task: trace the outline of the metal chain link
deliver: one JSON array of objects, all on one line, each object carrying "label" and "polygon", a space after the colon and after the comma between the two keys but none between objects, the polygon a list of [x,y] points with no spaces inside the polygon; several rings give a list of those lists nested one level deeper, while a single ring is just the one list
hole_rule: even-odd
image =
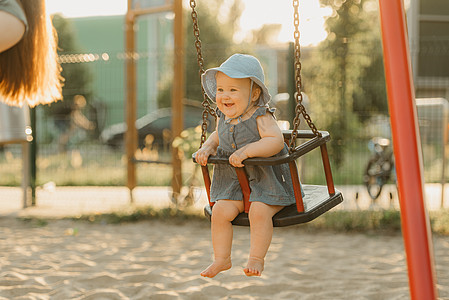
[{"label": "metal chain link", "polygon": [[302,66],[300,60],[301,55],[300,48],[299,37],[300,39],[299,24],[299,0],[293,0],[294,12],[294,28],[295,26],[294,37],[295,41],[294,46],[294,51],[295,63],[294,61],[295,79],[296,91],[295,96],[296,102],[295,113],[295,117],[293,121],[293,128],[291,136],[289,143],[289,153],[293,152],[295,145],[295,141],[297,137],[299,125],[300,125],[300,115],[302,114],[306,122],[316,137],[317,136],[321,137],[321,133],[317,129],[312,121],[310,116],[307,112],[302,102],[303,101],[302,88],[301,70]]},{"label": "metal chain link", "polygon": [[[191,16],[193,23],[193,33],[195,37],[195,45],[197,53],[197,60],[199,68],[199,75],[201,81],[201,75],[205,72],[204,67],[204,63],[201,46],[202,44],[200,38],[200,32],[198,24],[198,15],[195,9],[196,7],[196,0],[190,0],[190,6],[192,9]],[[202,93],[203,97],[202,105],[204,108],[202,115],[202,131],[201,140],[199,148],[201,148],[206,140],[207,126],[207,118],[209,113],[216,119],[217,117],[215,111],[211,107],[209,100],[201,84]]]}]

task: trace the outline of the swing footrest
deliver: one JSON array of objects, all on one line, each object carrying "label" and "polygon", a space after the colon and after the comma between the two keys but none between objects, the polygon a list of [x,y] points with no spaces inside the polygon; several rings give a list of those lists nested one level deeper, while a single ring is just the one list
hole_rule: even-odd
[{"label": "swing footrest", "polygon": [[[273,217],[273,227],[281,227],[304,223],[311,221],[337,205],[343,201],[343,197],[340,191],[335,190],[335,194],[331,195],[328,194],[327,186],[311,185],[302,185],[305,195],[303,199],[305,211],[301,213],[297,213],[296,204],[293,204],[284,208]],[[241,213],[233,220],[232,224],[240,226],[249,226],[248,213]],[[210,219],[212,214],[212,210],[210,206],[206,205],[204,212],[206,216]]]}]

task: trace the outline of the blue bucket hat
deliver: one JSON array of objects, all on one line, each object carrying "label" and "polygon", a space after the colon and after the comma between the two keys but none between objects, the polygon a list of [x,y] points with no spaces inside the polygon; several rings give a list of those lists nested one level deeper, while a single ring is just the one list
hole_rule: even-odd
[{"label": "blue bucket hat", "polygon": [[267,88],[264,83],[264,74],[263,69],[258,59],[253,56],[244,54],[234,54],[221,64],[220,67],[208,69],[202,75],[201,79],[204,90],[207,95],[211,100],[216,101],[216,91],[217,87],[216,82],[216,76],[217,72],[221,72],[232,78],[249,78],[261,88],[262,92],[259,98],[258,106],[264,106],[271,100],[271,96],[269,93]]}]

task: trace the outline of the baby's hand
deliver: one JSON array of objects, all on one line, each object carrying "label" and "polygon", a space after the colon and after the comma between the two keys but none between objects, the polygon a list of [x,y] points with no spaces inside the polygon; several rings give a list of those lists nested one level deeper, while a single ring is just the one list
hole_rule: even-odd
[{"label": "baby's hand", "polygon": [[243,149],[240,149],[233,153],[229,158],[229,162],[232,166],[237,167],[244,167],[244,165],[242,163],[242,161],[249,157],[242,151],[241,150]]},{"label": "baby's hand", "polygon": [[204,146],[202,148],[198,150],[195,154],[195,161],[201,165],[206,166],[207,164],[208,158],[210,155],[214,155],[216,154],[216,150],[211,149],[210,147]]}]

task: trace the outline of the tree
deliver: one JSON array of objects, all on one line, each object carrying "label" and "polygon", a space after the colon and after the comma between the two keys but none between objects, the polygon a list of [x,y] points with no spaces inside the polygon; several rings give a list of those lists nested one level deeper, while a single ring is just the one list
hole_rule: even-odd
[{"label": "tree", "polygon": [[[377,12],[374,5],[375,0],[320,0],[321,4],[332,8],[333,14],[326,20],[325,24],[328,35],[327,39],[319,45],[315,57],[305,64],[304,70],[312,70],[305,74],[311,82],[307,87],[312,99],[319,99],[319,101],[313,101],[313,111],[319,112],[316,117],[317,123],[331,132],[334,140],[330,148],[337,166],[342,165],[344,150],[344,138],[353,134],[357,127],[358,120],[355,113],[363,114],[367,109],[385,112],[385,90],[384,86],[380,38],[378,28]],[[376,81],[376,85],[371,84]]]},{"label": "tree", "polygon": [[[199,1],[197,8],[202,46],[202,51],[205,65],[204,69],[217,66],[230,56],[234,51],[233,37],[238,27],[238,22],[243,11],[242,0],[234,0],[230,5],[229,1],[219,0],[213,1]],[[189,14],[186,22],[186,97],[190,99],[195,99],[202,100],[201,88],[199,74],[199,68],[197,62],[197,53],[194,44],[195,38],[193,34],[192,21],[189,10]],[[225,11],[229,13],[222,13]]]},{"label": "tree", "polygon": [[261,28],[252,31],[252,39],[251,44],[264,45],[271,45],[276,43],[277,41],[276,40],[279,33],[283,25],[279,24],[263,24]]},{"label": "tree", "polygon": [[[223,0],[206,1],[198,1],[196,8],[198,19],[204,64],[204,69],[217,66],[233,52],[233,38],[234,34],[237,29],[239,19],[243,10],[242,4],[241,0],[235,0],[231,3]],[[198,65],[197,60],[197,52],[195,46],[195,40],[190,9],[185,11],[184,21],[185,29],[185,97],[193,100],[202,101],[202,96]],[[158,96],[158,107],[169,107],[171,104],[171,91],[172,81],[167,81]],[[227,10],[229,13],[222,13]]]},{"label": "tree", "polygon": [[[62,75],[65,79],[63,89],[62,87],[63,101],[52,104],[48,108],[47,113],[51,115],[61,123],[65,123],[69,121],[69,116],[73,108],[73,98],[77,95],[83,95],[88,103],[92,97],[92,89],[91,85],[92,77],[87,65],[82,63],[62,63]],[[58,54],[61,55],[63,54],[68,55],[80,52],[80,48],[77,44],[71,22],[57,13],[52,19],[53,24],[58,34]]]}]

